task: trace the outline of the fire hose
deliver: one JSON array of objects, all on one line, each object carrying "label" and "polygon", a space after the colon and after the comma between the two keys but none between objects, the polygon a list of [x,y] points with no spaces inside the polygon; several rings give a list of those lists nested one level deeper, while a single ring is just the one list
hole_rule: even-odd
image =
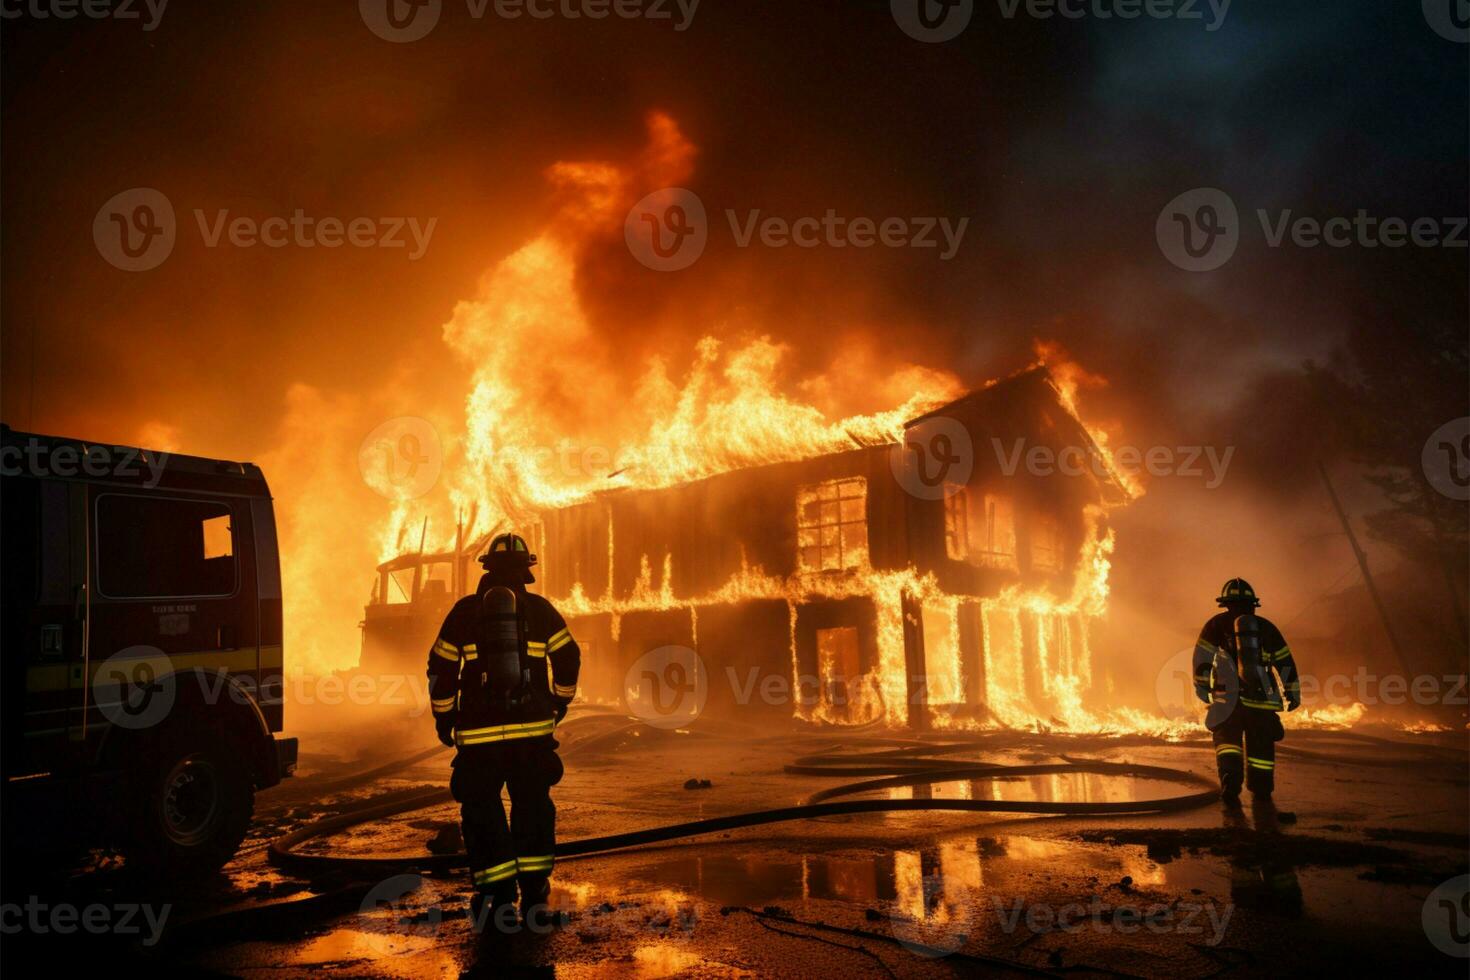
[{"label": "fire hose", "polygon": [[[946,744],[880,739],[899,746],[868,753],[839,752],[801,757],[784,769],[798,775],[863,775],[880,777],[827,788],[792,806],[752,811],[558,843],[556,853],[558,861],[737,829],[812,818],[884,812],[939,811],[1097,816],[1175,812],[1206,805],[1218,798],[1218,789],[1207,779],[1183,769],[1086,760],[1023,766],[947,759],[944,755],[976,750],[976,743],[968,738]],[[1196,792],[1155,799],[1107,802],[1082,802],[929,798],[836,800],[844,796],[886,789],[926,786],[962,779],[980,781],[1057,774],[1088,774],[1151,779],[1200,787]],[[308,841],[366,822],[453,801],[447,788],[438,788],[362,809],[321,819],[275,839],[269,847],[270,863],[291,870],[352,869],[384,874],[410,870],[443,872],[465,867],[464,853],[402,855],[387,857],[304,854],[295,849]],[[566,755],[638,727],[632,723],[591,737],[568,749]],[[433,754],[432,750],[412,757],[416,761]]]},{"label": "fire hose", "polygon": [[[832,751],[798,757],[783,770],[792,775],[876,777],[823,789],[793,806],[746,812],[559,843],[555,856],[563,860],[731,830],[797,820],[866,813],[924,811],[1044,814],[1070,816],[1135,815],[1181,811],[1206,805],[1219,797],[1214,781],[1181,769],[1063,757],[1064,763],[1009,765],[946,757],[974,752],[997,737],[1046,744],[1065,736],[1022,733],[947,733],[928,739],[848,732]],[[1113,802],[1028,801],[921,798],[841,800],[835,798],[885,789],[926,786],[963,779],[981,781],[1057,774],[1086,774],[1143,778],[1199,786],[1196,792],[1156,799]],[[382,874],[401,870],[450,871],[466,866],[464,853],[371,857],[300,853],[299,845],[366,822],[452,802],[448,788],[434,788],[318,820],[270,841],[269,860],[276,866],[299,871],[356,869]],[[1356,733],[1296,731],[1324,741],[1340,740],[1416,754],[1419,761],[1463,759],[1463,750],[1431,745],[1415,745]],[[566,757],[618,738],[640,727],[638,722],[604,714],[599,720],[615,722],[611,728],[582,738],[562,751]],[[325,785],[334,789],[360,783],[430,758],[445,750],[438,746]],[[1377,759],[1282,747],[1279,751],[1313,760],[1365,765],[1401,765],[1412,755]],[[1197,747],[1202,741],[1160,742],[1144,739],[1137,742],[1158,747]],[[865,744],[871,751],[841,751],[855,743]],[[1069,737],[1080,748],[1098,739]],[[764,736],[756,741],[780,741],[786,736]],[[1117,739],[1100,740],[1117,747]]]}]

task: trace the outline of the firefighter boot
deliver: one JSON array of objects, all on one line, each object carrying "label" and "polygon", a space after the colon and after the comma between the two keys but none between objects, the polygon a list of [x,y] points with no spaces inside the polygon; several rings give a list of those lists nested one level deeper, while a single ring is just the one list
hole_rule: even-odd
[{"label": "firefighter boot", "polygon": [[520,880],[520,911],[527,924],[533,931],[542,930],[549,926],[553,920],[549,905],[550,887],[549,877],[537,876],[532,877],[522,876]]},{"label": "firefighter boot", "polygon": [[1227,807],[1238,807],[1244,777],[1243,756],[1241,748],[1227,743],[1216,746],[1218,772],[1221,786],[1221,800]]},{"label": "firefighter boot", "polygon": [[514,932],[518,926],[515,915],[517,892],[514,881],[498,884],[495,888],[478,890],[471,895],[471,924],[474,931],[482,935]]}]

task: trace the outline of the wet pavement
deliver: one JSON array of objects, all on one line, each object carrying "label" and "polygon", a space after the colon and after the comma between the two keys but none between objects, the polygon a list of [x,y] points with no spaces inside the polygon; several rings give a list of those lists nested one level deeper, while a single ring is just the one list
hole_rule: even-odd
[{"label": "wet pavement", "polygon": [[[173,906],[163,941],[99,947],[172,972],[243,976],[407,977],[532,975],[658,977],[792,975],[948,976],[982,971],[1004,975],[1248,976],[1370,967],[1464,977],[1466,962],[1439,951],[1433,939],[1454,942],[1457,920],[1425,920],[1426,901],[1439,884],[1467,872],[1470,822],[1465,756],[1422,754],[1405,763],[1402,750],[1292,735],[1282,747],[1275,807],[1209,807],[1154,816],[1057,817],[947,812],[905,812],[826,817],[723,832],[702,838],[557,862],[552,899],[555,921],[474,925],[462,874],[324,873],[311,879],[284,874],[267,862],[267,841],[316,818],[448,784],[448,751],[357,785],[350,778],[393,758],[356,756],[353,737],[313,739],[298,777],[261,795],[253,834],[220,879],[190,891],[138,884],[104,860],[66,885],[72,894],[146,898]],[[567,775],[555,792],[562,840],[798,803],[813,792],[858,777],[790,776],[781,768],[803,754],[851,746],[855,737],[723,728],[671,733],[587,713],[562,729]],[[1179,795],[1180,785],[1146,778],[1068,773],[996,780],[953,780],[922,788],[889,788],[869,795],[1024,800],[1116,801]],[[1087,759],[1183,768],[1209,776],[1214,761],[1208,747],[1126,740],[1031,739],[985,745],[971,758],[1010,765]],[[354,826],[301,846],[302,853],[376,857],[418,855],[457,844],[456,808],[448,803]],[[399,757],[433,746],[408,728],[390,741]],[[28,936],[32,948],[79,956],[84,946],[62,947],[57,936]],[[709,789],[684,789],[690,778],[710,780]],[[1380,764],[1348,766],[1331,755]]]}]

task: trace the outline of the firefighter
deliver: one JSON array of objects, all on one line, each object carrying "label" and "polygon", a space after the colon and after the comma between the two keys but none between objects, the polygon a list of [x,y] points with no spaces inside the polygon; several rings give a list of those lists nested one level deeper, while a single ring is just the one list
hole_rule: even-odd
[{"label": "firefighter", "polygon": [[1243,781],[1258,802],[1268,802],[1274,789],[1275,743],[1285,735],[1277,712],[1296,709],[1300,704],[1300,681],[1289,646],[1274,624],[1254,612],[1260,603],[1248,581],[1234,577],[1221,590],[1217,602],[1224,610],[1207,621],[1198,637],[1192,660],[1196,696],[1210,705],[1205,724],[1212,733],[1224,803],[1238,806]]},{"label": "firefighter", "polygon": [[[549,792],[564,774],[553,733],[575,695],[581,654],[562,616],[546,598],[526,590],[536,559],[520,536],[507,533],[496,537],[480,560],[485,570],[474,595],[459,599],[448,614],[428,656],[429,691],[437,733],[443,744],[456,747],[450,790],[461,807],[462,832],[474,886],[472,908],[478,928],[488,911],[497,923],[503,910],[513,910],[519,892],[521,914],[529,919],[535,909],[545,915],[555,848],[555,808]],[[508,789],[511,805],[508,823],[501,796],[502,786]]]}]

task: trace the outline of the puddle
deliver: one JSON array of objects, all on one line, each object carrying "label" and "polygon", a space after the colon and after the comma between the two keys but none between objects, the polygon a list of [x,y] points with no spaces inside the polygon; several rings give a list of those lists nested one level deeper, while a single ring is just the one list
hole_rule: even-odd
[{"label": "puddle", "polygon": [[[1102,894],[1117,900],[1131,893],[1161,893],[1186,900],[1228,902],[1280,919],[1307,917],[1333,922],[1374,921],[1414,922],[1423,898],[1413,887],[1361,880],[1362,865],[1326,867],[1287,861],[1285,855],[1253,860],[1208,853],[1151,853],[1144,844],[1090,843],[1023,836],[956,837],[933,848],[847,856],[693,855],[630,869],[627,877],[630,890],[645,884],[665,895],[697,896],[717,905],[798,907],[806,903],[834,901],[927,921],[965,903],[1063,890],[1077,895]],[[580,903],[602,900],[596,890],[581,885]]]},{"label": "puddle", "polygon": [[738,969],[711,959],[706,954],[666,942],[642,944],[634,947],[631,953],[596,963],[567,962],[557,964],[555,976],[569,980],[617,980],[630,977],[640,980],[661,980],[666,977],[705,976],[750,976],[749,971]]},{"label": "puddle", "polygon": [[691,856],[634,869],[627,876],[633,881],[701,898],[716,904],[754,907],[803,905],[811,902],[834,901],[923,921],[943,917],[958,908],[978,902],[985,894],[992,859],[983,855],[984,847],[978,839],[956,839],[931,848],[858,856]]},{"label": "puddle", "polygon": [[1081,773],[1058,773],[1046,775],[984,780],[955,780],[914,787],[896,787],[886,791],[889,799],[914,799],[945,798],[975,800],[1034,801],[1081,803],[1106,802],[1111,803],[1174,797],[1184,792],[1179,784],[1153,779]]},{"label": "puddle", "polygon": [[340,928],[301,943],[292,949],[289,964],[299,966],[319,966],[369,960],[374,961],[424,949],[435,944],[432,936],[415,937],[403,934],[366,931],[353,928]]}]

